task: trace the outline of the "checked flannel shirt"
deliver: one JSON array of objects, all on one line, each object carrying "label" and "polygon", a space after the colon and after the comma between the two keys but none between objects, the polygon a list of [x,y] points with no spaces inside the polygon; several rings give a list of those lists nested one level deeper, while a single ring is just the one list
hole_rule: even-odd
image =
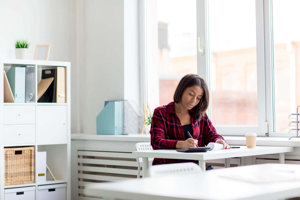
[{"label": "checked flannel shirt", "polygon": [[[167,105],[157,107],[154,111],[152,119],[150,132],[151,138],[151,144],[154,149],[176,149],[176,145],[177,141],[186,141],[184,131],[180,122],[180,121],[175,112],[175,105],[173,101]],[[198,140],[198,146],[205,146],[210,142],[214,142],[218,139],[223,139],[221,135],[217,134],[216,130],[209,119],[206,113],[203,117],[196,121],[193,118],[191,119],[192,123],[193,135],[192,133],[193,138]],[[196,162],[194,161],[183,160],[165,159],[154,159],[153,165],[160,164],[172,163],[183,162]]]}]

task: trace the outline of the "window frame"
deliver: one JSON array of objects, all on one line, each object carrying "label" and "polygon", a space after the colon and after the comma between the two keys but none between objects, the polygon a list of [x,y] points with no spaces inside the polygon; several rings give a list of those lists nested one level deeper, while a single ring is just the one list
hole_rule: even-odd
[{"label": "window frame", "polygon": [[[275,132],[275,120],[274,78],[274,52],[273,35],[272,0],[255,0],[256,24],[256,47],[257,69],[257,79],[258,117],[257,126],[245,126],[241,125],[231,126],[222,126],[214,125],[219,133],[222,135],[228,135],[239,136],[243,135],[247,132],[255,132],[260,136],[272,136],[289,137],[295,134],[287,133],[283,133]],[[209,0],[196,0],[197,42],[197,73],[207,81],[209,87],[210,89],[210,64],[209,31],[209,23],[208,19],[209,15]],[[147,104],[148,100],[148,79],[146,75],[148,65],[147,60],[147,38],[146,5],[150,3],[145,0],[141,0],[140,3],[140,44],[140,53],[141,77],[143,77],[141,81],[142,98]],[[211,116],[211,101],[207,113],[210,118]]]},{"label": "window frame", "polygon": [[[225,135],[242,135],[247,132],[257,132],[259,136],[265,135],[266,130],[265,125],[266,118],[265,111],[266,110],[265,105],[266,100],[265,93],[265,85],[264,81],[266,72],[265,70],[264,47],[264,31],[262,30],[264,17],[263,12],[263,1],[256,0],[256,42],[257,67],[257,76],[257,83],[258,113],[258,117],[257,126],[244,126],[240,125],[232,126],[221,126],[215,125],[215,127],[220,134]],[[210,60],[209,37],[209,26],[208,22],[209,10],[209,0],[197,0],[197,22],[198,40],[200,43],[198,42],[198,71],[199,75],[205,77],[210,89],[210,74],[209,65]],[[208,111],[208,114],[211,118],[211,101]],[[205,44],[204,46],[201,44]]]}]

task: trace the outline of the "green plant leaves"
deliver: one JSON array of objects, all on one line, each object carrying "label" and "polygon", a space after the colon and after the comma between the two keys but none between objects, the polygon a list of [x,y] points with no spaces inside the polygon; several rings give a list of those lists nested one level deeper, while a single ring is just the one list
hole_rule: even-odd
[{"label": "green plant leaves", "polygon": [[29,46],[29,42],[24,40],[17,40],[15,44],[15,48],[28,48]]},{"label": "green plant leaves", "polygon": [[145,121],[145,125],[151,125],[152,115],[150,114],[148,115],[147,116]]}]

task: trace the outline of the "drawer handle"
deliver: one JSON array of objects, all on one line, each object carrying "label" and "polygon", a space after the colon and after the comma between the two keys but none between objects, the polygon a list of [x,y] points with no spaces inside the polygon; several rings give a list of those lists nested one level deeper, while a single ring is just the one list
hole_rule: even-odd
[{"label": "drawer handle", "polygon": [[16,150],[15,153],[15,155],[19,155],[22,154],[22,150]]},{"label": "drawer handle", "polygon": [[52,189],[48,189],[48,192],[54,192],[55,190],[55,188],[50,188]]},{"label": "drawer handle", "polygon": [[24,192],[16,192],[16,195],[24,195]]}]

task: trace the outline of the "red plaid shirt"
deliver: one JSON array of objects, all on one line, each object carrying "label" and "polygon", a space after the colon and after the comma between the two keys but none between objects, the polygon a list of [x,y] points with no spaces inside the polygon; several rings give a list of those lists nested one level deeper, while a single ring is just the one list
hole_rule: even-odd
[{"label": "red plaid shirt", "polygon": [[[167,105],[161,106],[155,109],[153,114],[150,133],[151,135],[151,144],[154,149],[176,149],[176,145],[177,141],[181,141],[186,140],[185,137],[184,131],[180,122],[180,121],[175,112],[175,105],[173,101]],[[193,115],[191,115],[193,134],[192,133],[193,138],[198,140],[198,146],[205,146],[210,142],[214,142],[218,139],[224,139],[221,135],[217,134],[216,130],[209,119],[206,113],[201,119],[196,121],[193,119]],[[188,161],[177,160],[169,159],[154,159],[153,164],[160,164],[182,162],[190,162]]]}]

